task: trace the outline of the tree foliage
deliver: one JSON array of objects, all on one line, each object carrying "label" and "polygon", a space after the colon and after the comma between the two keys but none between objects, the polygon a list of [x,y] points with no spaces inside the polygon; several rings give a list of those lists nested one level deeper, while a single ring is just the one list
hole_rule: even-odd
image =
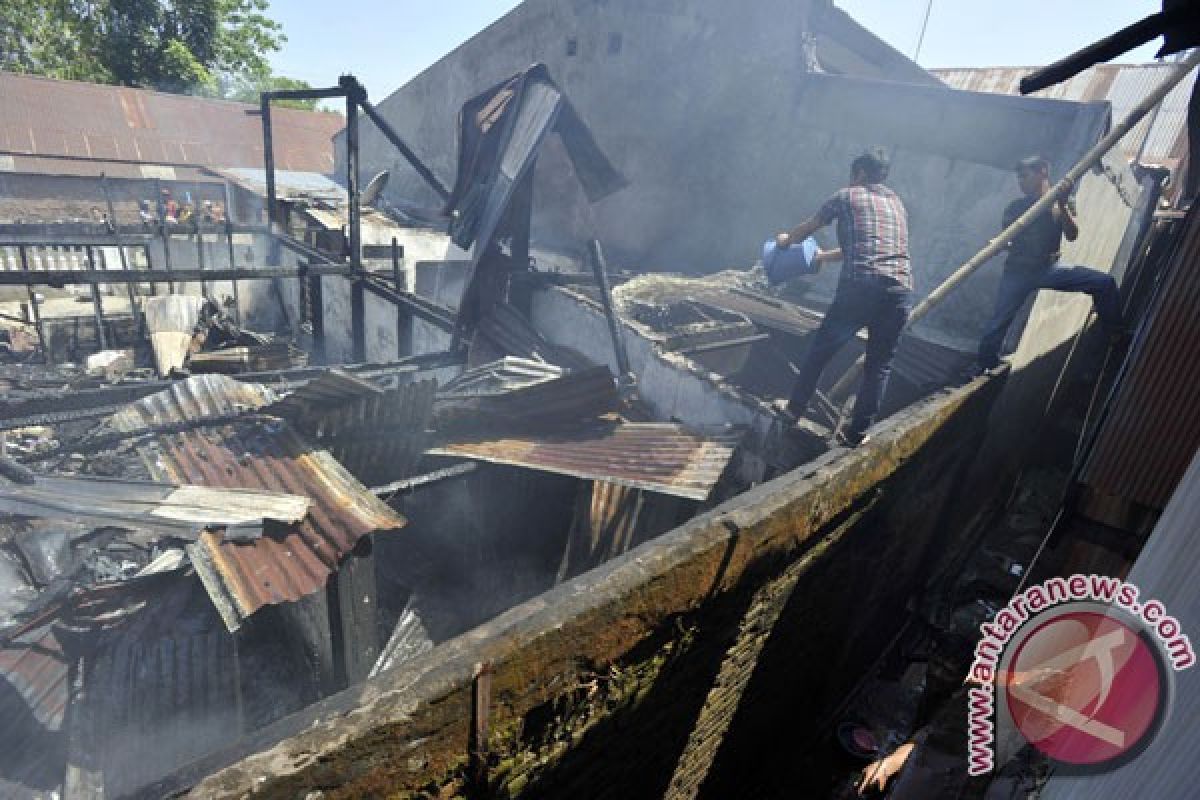
[{"label": "tree foliage", "polygon": [[267,16],[268,0],[0,0],[0,69],[70,79],[158,89],[165,91],[254,99],[262,89],[304,86],[308,84],[272,75],[267,56],[287,41],[279,24]]}]

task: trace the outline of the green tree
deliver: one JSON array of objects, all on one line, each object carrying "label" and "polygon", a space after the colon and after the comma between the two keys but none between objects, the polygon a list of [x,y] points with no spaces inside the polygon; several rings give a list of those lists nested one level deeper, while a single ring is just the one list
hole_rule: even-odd
[{"label": "green tree", "polygon": [[0,69],[64,78],[217,96],[246,96],[249,87],[308,86],[272,75],[267,55],[278,50],[286,40],[280,25],[267,16],[268,0],[0,0]]},{"label": "green tree", "polygon": [[[228,87],[223,94],[226,98],[245,102],[258,103],[262,92],[280,90],[303,89],[312,88],[306,81],[271,74],[261,75],[242,75],[236,82]],[[274,101],[272,105],[307,110],[316,110],[318,100],[287,99]]]}]

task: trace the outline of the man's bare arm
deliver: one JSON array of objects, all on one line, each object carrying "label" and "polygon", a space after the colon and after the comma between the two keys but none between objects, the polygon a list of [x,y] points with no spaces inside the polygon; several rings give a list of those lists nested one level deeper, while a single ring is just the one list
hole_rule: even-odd
[{"label": "man's bare arm", "polygon": [[813,260],[816,265],[822,265],[829,262],[843,261],[843,252],[840,247],[828,250],[818,251]]},{"label": "man's bare arm", "polygon": [[828,223],[824,222],[818,217],[814,216],[794,228],[790,231],[778,234],[776,238],[776,245],[781,248],[785,248],[794,242],[802,242]]}]

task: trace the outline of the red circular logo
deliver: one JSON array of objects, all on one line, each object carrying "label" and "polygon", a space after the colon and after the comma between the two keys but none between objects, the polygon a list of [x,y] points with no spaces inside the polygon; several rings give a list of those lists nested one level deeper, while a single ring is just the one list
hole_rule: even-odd
[{"label": "red circular logo", "polygon": [[1167,694],[1166,671],[1156,647],[1131,626],[1104,612],[1065,610],[1032,629],[1018,645],[1009,664],[1005,687],[1009,713],[1018,730],[1040,751],[1061,764],[1086,769],[1105,769],[1140,752],[1155,734],[1162,719]]}]

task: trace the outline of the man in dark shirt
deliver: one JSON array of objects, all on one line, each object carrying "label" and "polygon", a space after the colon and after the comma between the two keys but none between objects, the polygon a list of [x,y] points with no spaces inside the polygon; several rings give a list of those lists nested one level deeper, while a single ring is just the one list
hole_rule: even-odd
[{"label": "man in dark shirt", "polygon": [[881,150],[857,157],[851,164],[851,185],[836,192],[814,216],[791,231],[777,235],[776,244],[779,248],[802,242],[819,229],[837,220],[839,249],[817,253],[815,264],[841,259],[844,263],[834,300],[815,333],[788,402],[788,412],[798,417],[804,413],[828,362],[863,326],[869,330],[864,370],[851,423],[839,436],[839,442],[853,447],[860,443],[875,417],[889,377],[897,343],[912,306],[913,280],[908,248],[907,212],[900,198],[884,184],[890,165]]},{"label": "man in dark shirt", "polygon": [[[985,370],[997,366],[1007,330],[1027,298],[1040,289],[1085,293],[1091,296],[1098,317],[1111,336],[1119,335],[1122,328],[1119,296],[1115,282],[1108,274],[1084,266],[1066,266],[1058,264],[1062,237],[1074,242],[1079,231],[1068,197],[1069,187],[1051,208],[1041,214],[1008,244],[1008,256],[1000,284],[992,317],[987,323],[979,346],[978,359],[980,368]],[[1035,156],[1021,160],[1017,166],[1017,180],[1023,196],[1009,204],[1003,213],[1002,227],[1006,228],[1050,190],[1049,165],[1044,158]]]}]

